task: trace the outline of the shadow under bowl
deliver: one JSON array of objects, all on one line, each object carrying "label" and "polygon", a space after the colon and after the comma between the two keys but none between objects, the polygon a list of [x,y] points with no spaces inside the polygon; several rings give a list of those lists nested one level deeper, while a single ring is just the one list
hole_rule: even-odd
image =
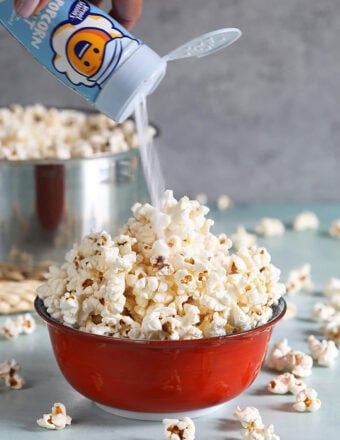
[{"label": "shadow under bowl", "polygon": [[62,373],[71,386],[84,396],[94,401],[109,412],[128,417],[144,419],[161,419],[165,415],[185,414],[193,417],[201,415],[237,396],[250,386],[258,374],[265,358],[273,327],[284,315],[286,308],[285,301],[281,298],[277,306],[273,306],[273,316],[269,322],[251,330],[227,336],[189,340],[171,341],[122,339],[91,334],[68,327],[50,317],[41,299],[36,297],[35,304],[36,311],[47,324],[52,345],[56,359]]}]

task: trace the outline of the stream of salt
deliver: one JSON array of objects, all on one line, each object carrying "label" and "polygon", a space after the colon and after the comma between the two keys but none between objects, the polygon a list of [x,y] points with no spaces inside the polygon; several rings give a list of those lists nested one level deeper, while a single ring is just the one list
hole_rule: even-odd
[{"label": "stream of salt", "polygon": [[139,144],[142,166],[152,204],[158,211],[160,207],[160,200],[165,190],[165,184],[158,156],[154,146],[152,136],[149,136],[148,131],[149,124],[147,108],[145,96],[141,96],[138,104],[135,110],[135,119]]}]

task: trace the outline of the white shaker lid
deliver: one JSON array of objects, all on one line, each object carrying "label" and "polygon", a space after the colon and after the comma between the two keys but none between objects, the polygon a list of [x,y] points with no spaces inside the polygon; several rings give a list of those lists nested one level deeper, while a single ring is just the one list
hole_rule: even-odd
[{"label": "white shaker lid", "polygon": [[96,108],[110,117],[119,123],[128,118],[134,111],[141,96],[146,96],[152,93],[164,76],[166,71],[166,60],[161,57],[149,47],[145,45],[141,45],[136,50],[112,75],[105,84],[103,88],[99,93],[95,103]]},{"label": "white shaker lid", "polygon": [[163,58],[167,61],[175,60],[192,57],[203,57],[214,53],[234,43],[242,34],[238,28],[222,28],[202,35],[193,39],[170,52]]}]

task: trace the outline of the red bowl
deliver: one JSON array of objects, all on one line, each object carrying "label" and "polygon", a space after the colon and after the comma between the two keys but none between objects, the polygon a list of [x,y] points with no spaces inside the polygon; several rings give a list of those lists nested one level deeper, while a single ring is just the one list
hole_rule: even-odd
[{"label": "red bowl", "polygon": [[191,340],[169,341],[120,339],[106,336],[100,336],[80,331],[63,325],[49,316],[41,299],[36,297],[35,306],[37,312],[47,324],[54,353],[62,373],[71,386],[83,395],[96,402],[119,412],[130,411],[144,413],[175,413],[192,412],[217,406],[237,396],[250,386],[259,372],[265,357],[273,327],[284,315],[286,308],[285,301],[281,298],[278,305],[273,307],[273,317],[269,322],[257,328],[237,334],[218,337]]}]

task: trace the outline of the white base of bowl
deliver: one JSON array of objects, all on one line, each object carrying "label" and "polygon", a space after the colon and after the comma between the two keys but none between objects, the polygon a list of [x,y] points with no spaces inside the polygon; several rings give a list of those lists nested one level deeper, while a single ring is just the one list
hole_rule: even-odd
[{"label": "white base of bowl", "polygon": [[160,421],[166,418],[181,418],[186,417],[195,418],[205,416],[223,407],[226,404],[220,404],[205,408],[191,411],[176,412],[160,413],[153,413],[133,411],[124,410],[117,408],[108,406],[95,402],[96,405],[101,409],[111,414],[122,417],[131,419],[149,421]]}]

